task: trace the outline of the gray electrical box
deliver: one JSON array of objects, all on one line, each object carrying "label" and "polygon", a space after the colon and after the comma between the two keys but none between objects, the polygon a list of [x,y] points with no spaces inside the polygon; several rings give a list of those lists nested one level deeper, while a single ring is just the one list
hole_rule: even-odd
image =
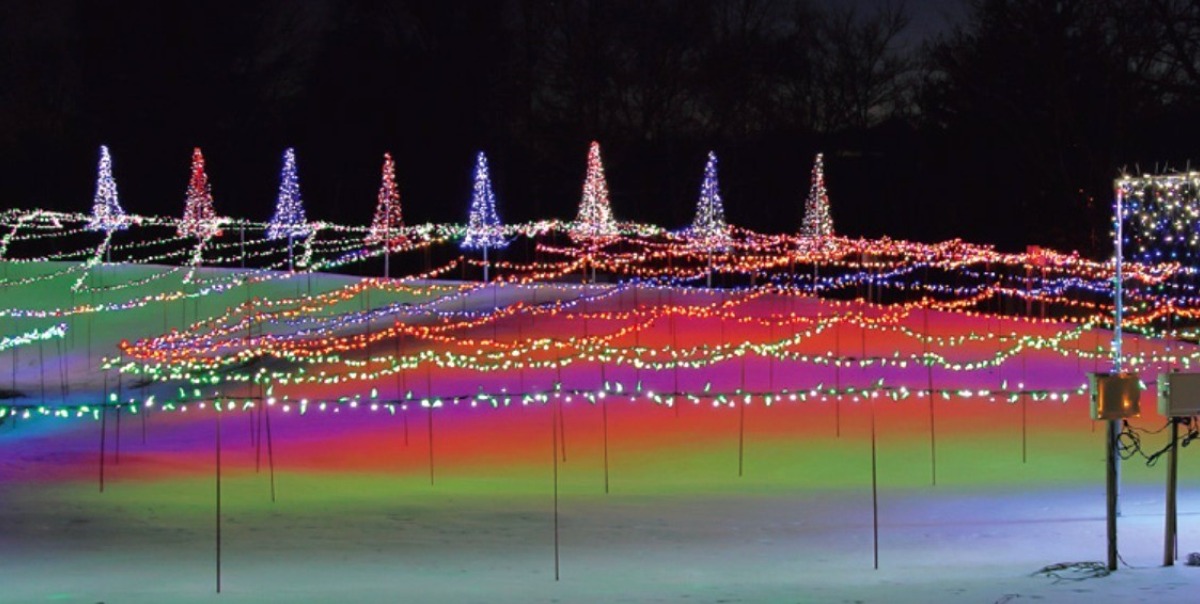
[{"label": "gray electrical box", "polygon": [[1136,373],[1111,374],[1107,373],[1094,373],[1089,375],[1091,398],[1091,417],[1095,420],[1115,420],[1133,417],[1140,414],[1141,381]]},{"label": "gray electrical box", "polygon": [[1200,373],[1183,373],[1172,372],[1160,374],[1158,380],[1158,412],[1165,417],[1187,417],[1200,415]]}]

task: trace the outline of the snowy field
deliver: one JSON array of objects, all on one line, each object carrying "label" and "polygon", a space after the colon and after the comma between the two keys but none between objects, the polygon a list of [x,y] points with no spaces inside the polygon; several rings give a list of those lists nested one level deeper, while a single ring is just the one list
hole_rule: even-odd
[{"label": "snowy field", "polygon": [[[120,478],[127,470],[156,463],[131,449],[103,495],[92,482],[6,484],[2,557],[10,578],[3,601],[130,602],[325,602],[348,598],[360,602],[421,601],[520,602],[586,601],[677,602],[984,602],[1038,600],[1057,602],[1194,602],[1198,568],[1161,568],[1162,487],[1141,482],[1126,486],[1121,530],[1123,558],[1131,565],[1106,578],[1058,581],[1031,573],[1052,563],[1103,559],[1103,493],[1098,476],[1061,485],[965,487],[885,488],[880,495],[880,569],[872,571],[869,489],[774,489],[756,481],[746,488],[718,476],[702,488],[669,495],[646,494],[651,484],[634,494],[587,492],[578,477],[569,479],[560,499],[561,581],[554,581],[550,476],[515,477],[510,490],[504,470],[474,475],[451,473],[431,488],[423,475],[280,473],[278,503],[269,505],[263,477],[247,473],[223,480],[223,593],[215,594],[213,488],[212,479],[142,481]],[[1187,487],[1181,494],[1181,547],[1200,540],[1199,490]],[[532,495],[538,477],[545,492]]]},{"label": "snowy field", "polygon": [[[569,366],[473,374],[461,368],[426,365],[373,379],[381,399],[447,397],[433,413],[416,406],[400,413],[339,404],[301,414],[273,409],[265,444],[261,413],[249,409],[215,414],[208,407],[63,418],[35,414],[0,424],[0,563],[7,572],[2,602],[775,602],[1193,602],[1200,583],[1200,567],[1161,568],[1165,463],[1149,468],[1135,459],[1124,465],[1120,552],[1127,565],[1106,578],[1037,575],[1046,565],[1104,560],[1103,428],[1088,420],[1086,394],[1060,400],[994,397],[859,398],[846,389],[868,389],[882,377],[890,384],[952,390],[1074,389],[1097,364],[1091,358],[1025,348],[994,367],[965,372],[945,368],[845,366],[747,353],[679,369],[636,369],[582,356]],[[911,338],[1010,332],[1040,337],[1072,330],[1072,325],[938,311],[912,312],[875,325],[889,307],[770,294],[738,302],[728,315],[699,311],[651,323],[610,343],[617,350],[751,343],[769,346],[799,334],[786,348],[799,355],[878,358],[921,351]],[[0,374],[23,399],[73,403],[121,388],[119,396],[167,396],[173,386],[142,386],[99,368],[117,341],[185,329],[202,317],[219,315],[246,296],[312,295],[346,286],[346,278],[318,277],[315,286],[301,278],[249,292],[233,290],[188,304],[172,301],[99,318],[70,318],[75,338],[42,346],[41,357],[0,355]],[[611,297],[599,286],[499,287],[449,299],[438,308],[470,311],[596,296],[570,314],[504,314],[462,328],[455,343],[404,340],[401,357],[484,339],[517,342],[545,335],[612,333],[659,307],[726,305],[726,294],[631,288]],[[555,381],[576,392],[598,388],[602,380],[622,383],[626,390],[603,400],[470,407],[473,391],[546,391]],[[737,392],[806,391],[820,386],[841,388],[843,396],[713,406],[710,400],[656,403],[644,392]],[[1188,448],[1181,453],[1180,554],[1200,550],[1200,465]],[[873,569],[871,442],[873,417],[877,452],[879,569]],[[1010,343],[981,340],[944,348],[962,362],[991,355]],[[216,594],[216,441],[221,433],[221,594]],[[420,296],[389,291],[338,303],[371,310],[401,299],[419,307]],[[1140,428],[1160,428],[1152,392],[1145,392]],[[1083,351],[1108,334],[1087,331],[1062,346]],[[1148,357],[1169,345],[1135,338],[1129,348]],[[812,317],[850,317],[805,335]],[[558,490],[559,580],[555,580],[555,486]],[[322,387],[295,387],[275,394],[318,396]],[[1160,448],[1164,434],[1142,436],[1147,450]],[[14,305],[41,304],[36,286]],[[366,358],[393,345],[383,340]],[[780,318],[747,323],[738,317]]]}]

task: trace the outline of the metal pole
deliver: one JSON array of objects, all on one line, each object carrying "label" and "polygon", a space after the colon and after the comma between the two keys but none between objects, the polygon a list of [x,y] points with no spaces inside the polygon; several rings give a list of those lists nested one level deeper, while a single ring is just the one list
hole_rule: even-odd
[{"label": "metal pole", "polygon": [[860,263],[865,277],[867,294],[866,299],[868,303],[871,303],[873,296],[873,281],[867,261],[867,254],[865,250],[863,250]]},{"label": "metal pole", "polygon": [[[1047,303],[1044,296],[1040,296],[1039,304],[1040,308],[1040,317],[1043,322],[1046,318],[1046,307]],[[1040,270],[1041,276],[1041,282],[1039,286],[1041,288],[1045,288],[1046,278],[1046,272],[1045,265],[1041,264]]]},{"label": "metal pole", "polygon": [[103,494],[105,483],[105,465],[106,433],[107,431],[106,426],[107,408],[104,401],[100,404],[101,421],[100,426],[101,428],[99,462],[99,492]]},{"label": "metal pole", "polygon": [[[221,593],[221,420],[221,413],[218,408],[215,415],[216,421],[215,456],[215,546],[216,592]],[[216,405],[221,404],[217,400]]]},{"label": "metal pole", "polygon": [[434,460],[433,437],[433,414],[432,416],[433,404],[431,400],[427,409],[428,448],[429,476],[431,486],[434,486]]},{"label": "metal pole", "polygon": [[262,413],[265,417],[265,421],[267,446],[269,473],[271,499],[272,503],[276,503],[276,494],[274,464],[269,407],[264,404]]},{"label": "metal pole", "polygon": [[[1123,332],[1123,190],[1118,185],[1116,195],[1116,218],[1114,298],[1114,322],[1112,351],[1113,355],[1113,372],[1119,374],[1123,368],[1122,342]],[[1112,531],[1112,543],[1110,547],[1115,553],[1116,543],[1116,518],[1120,513],[1119,497],[1120,485],[1120,462],[1118,437],[1120,429],[1114,422],[1110,422],[1109,431],[1109,445],[1113,450],[1110,456],[1113,474],[1110,497],[1112,501],[1111,519]],[[1115,570],[1115,561],[1111,569]]]},{"label": "metal pole", "polygon": [[554,538],[554,558],[555,582],[560,580],[559,535],[558,455],[558,424],[555,414],[561,414],[561,401],[557,401],[553,410],[557,413],[552,413],[552,453],[553,475],[553,516]]},{"label": "metal pole", "polygon": [[1028,317],[1032,315],[1031,278],[1031,268],[1028,263],[1028,259],[1027,258],[1025,269],[1026,269],[1025,284],[1025,316]]},{"label": "metal pole", "polygon": [[[256,417],[260,419],[261,417],[261,409],[262,401],[259,402],[249,415],[249,427],[250,445],[253,449],[256,445],[256,441],[259,439],[256,433]],[[256,473],[259,471],[257,459],[256,460]]]},{"label": "metal pole", "polygon": [[746,404],[744,398],[739,403],[739,431],[738,454],[738,476],[743,477],[744,461],[745,424],[745,408]]},{"label": "metal pole", "polygon": [[1122,368],[1122,332],[1123,310],[1123,198],[1122,189],[1117,187],[1116,202],[1117,209],[1115,251],[1114,304],[1113,357],[1113,372],[1120,372]]},{"label": "metal pole", "polygon": [[54,339],[54,348],[58,351],[59,363],[59,400],[65,407],[67,400],[67,372],[66,367],[62,362],[62,357],[65,357],[62,353],[62,340],[60,336],[59,339]]},{"label": "metal pole", "polygon": [[120,459],[121,418],[121,406],[119,402],[114,408],[115,416],[115,428],[114,432],[115,436],[114,441],[114,465],[119,465]]},{"label": "metal pole", "polygon": [[879,565],[879,532],[878,509],[877,468],[877,451],[876,438],[875,405],[874,399],[870,399],[871,419],[871,472],[872,494],[873,532],[873,557],[874,569],[878,571]]},{"label": "metal pole", "polygon": [[933,387],[932,365],[931,360],[928,356],[930,338],[929,333],[928,311],[927,301],[923,311],[924,323],[924,344],[926,355],[925,361],[927,372],[927,386],[929,410],[929,421],[931,468],[931,485],[936,487],[937,471],[937,462],[935,410]]},{"label": "metal pole", "polygon": [[601,399],[603,426],[603,447],[604,475],[605,493],[609,494],[609,454],[608,431],[607,397]]},{"label": "metal pole", "polygon": [[255,447],[255,472],[259,473],[261,469],[262,436],[263,426],[263,409],[267,401],[260,399],[258,402],[258,408],[250,414],[251,426],[251,438]]},{"label": "metal pole", "polygon": [[40,401],[43,406],[46,404],[45,393],[45,373],[44,350],[44,340],[39,340],[38,343],[39,360],[40,390]]},{"label": "metal pole", "polygon": [[565,437],[565,414],[562,409],[561,402],[559,406],[560,408],[558,414],[559,436],[559,440],[561,447],[561,454],[562,462],[566,463],[567,459]]},{"label": "metal pole", "polygon": [[835,346],[835,436],[840,439],[841,425],[840,418],[841,386],[840,376],[841,364],[841,340],[840,336],[841,328],[841,320],[839,317],[834,324]]},{"label": "metal pole", "polygon": [[[768,357],[768,390],[773,393],[775,392],[774,383],[774,366],[776,354],[770,354]],[[777,344],[775,337],[775,319],[773,319],[769,326],[769,338],[773,346]],[[865,330],[864,332],[864,357],[865,355]]]},{"label": "metal pole", "polygon": [[1027,463],[1027,397],[1023,396],[1021,398],[1021,413],[1022,449],[1022,463]]}]

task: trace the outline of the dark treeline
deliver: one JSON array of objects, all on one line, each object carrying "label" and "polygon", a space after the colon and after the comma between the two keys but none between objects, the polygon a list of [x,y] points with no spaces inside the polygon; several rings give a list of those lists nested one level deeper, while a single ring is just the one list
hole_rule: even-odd
[{"label": "dark treeline", "polygon": [[834,216],[841,233],[934,240],[958,236],[1017,249],[1030,242],[1100,254],[1107,249],[1112,180],[1122,168],[1185,167],[1200,121],[1200,8],[1185,0],[987,0],[971,3],[961,26],[920,44],[908,32],[909,14],[901,4],[863,10],[796,0],[496,0],[492,1],[364,0],[153,2],[95,0],[7,2],[0,13],[0,207],[40,207],[80,211],[90,208],[98,144],[110,144],[123,203],[131,212],[180,213],[192,145],[204,147],[219,212],[265,220],[272,210],[282,148],[297,146],[302,187],[310,217],[365,224],[372,214],[382,152],[394,153],[407,221],[460,220],[465,216],[474,150],[488,150],[504,220],[574,216],[589,139],[602,142],[617,217],[679,227],[691,219],[705,153],[710,147],[720,154],[722,187],[730,222],[769,232],[798,228],[813,153],[824,150]]}]

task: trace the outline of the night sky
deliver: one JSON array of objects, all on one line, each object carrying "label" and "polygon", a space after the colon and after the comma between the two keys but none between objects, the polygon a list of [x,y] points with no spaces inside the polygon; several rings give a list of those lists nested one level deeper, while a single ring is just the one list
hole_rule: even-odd
[{"label": "night sky", "polygon": [[[1187,161],[1186,133],[1197,130],[1189,97],[1122,87],[1126,72],[1076,34],[1101,5],[1117,11],[1122,4],[1015,0],[909,2],[895,22],[887,20],[894,3],[779,0],[641,0],[367,1],[6,1],[0,19],[0,206],[87,211],[93,193],[98,144],[109,144],[123,204],[130,212],[169,215],[181,213],[192,146],[204,148],[218,212],[265,221],[273,207],[282,150],[296,146],[304,201],[311,218],[363,225],[372,217],[382,152],[394,154],[406,222],[461,221],[465,217],[474,152],[488,152],[503,220],[574,217],[590,139],[602,142],[616,217],[678,227],[691,220],[706,150],[721,156],[722,190],[730,222],[766,232],[798,229],[812,156],[824,150],[834,219],[841,234],[934,240],[958,236],[1018,249],[1031,242],[1102,253],[1112,179],[1124,165]],[[1128,95],[1104,95],[1114,85]],[[1165,143],[1155,132],[1176,133]]]}]

